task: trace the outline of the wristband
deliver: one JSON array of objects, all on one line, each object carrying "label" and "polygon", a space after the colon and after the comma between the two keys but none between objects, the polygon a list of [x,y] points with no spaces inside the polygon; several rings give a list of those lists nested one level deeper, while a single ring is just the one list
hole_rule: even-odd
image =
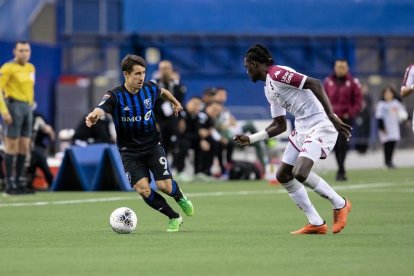
[{"label": "wristband", "polygon": [[414,88],[414,84],[413,83],[410,87],[410,88],[413,92]]},{"label": "wristband", "polygon": [[250,144],[252,144],[258,141],[264,140],[269,138],[269,136],[266,130],[262,130],[262,131],[256,133],[249,136],[248,135],[250,142]]}]

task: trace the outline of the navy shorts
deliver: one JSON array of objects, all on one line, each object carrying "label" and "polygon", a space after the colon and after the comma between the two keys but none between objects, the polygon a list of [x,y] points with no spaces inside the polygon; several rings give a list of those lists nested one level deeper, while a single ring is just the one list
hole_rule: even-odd
[{"label": "navy shorts", "polygon": [[126,176],[132,188],[141,178],[147,177],[150,181],[151,179],[150,171],[151,172],[155,181],[169,179],[173,178],[172,177],[167,158],[164,150],[161,145],[157,145],[152,149],[147,152],[141,154],[135,153],[121,152],[121,156]]},{"label": "navy shorts", "polygon": [[7,99],[6,102],[9,112],[12,118],[12,123],[5,126],[5,136],[11,138],[26,137],[31,138],[32,134],[33,111],[31,107],[28,103],[21,101],[11,99]]}]

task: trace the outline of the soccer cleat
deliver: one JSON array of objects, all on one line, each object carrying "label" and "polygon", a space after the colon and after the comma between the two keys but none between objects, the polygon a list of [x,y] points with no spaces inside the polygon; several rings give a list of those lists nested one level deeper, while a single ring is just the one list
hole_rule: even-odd
[{"label": "soccer cleat", "polygon": [[343,208],[339,209],[334,209],[333,212],[333,230],[332,230],[334,234],[338,233],[346,226],[347,218],[351,210],[351,208],[352,206],[350,201],[346,199],[345,200],[345,205]]},{"label": "soccer cleat", "polygon": [[306,225],[302,228],[296,231],[290,233],[295,235],[302,234],[326,234],[328,230],[327,224],[324,221],[324,224],[318,226],[316,225],[308,224]]},{"label": "soccer cleat", "polygon": [[183,197],[177,201],[178,204],[182,209],[187,216],[193,216],[194,214],[194,208],[192,203],[184,194]]},{"label": "soccer cleat", "polygon": [[180,217],[171,219],[169,221],[167,232],[178,232],[180,227],[183,223],[183,220],[181,216]]}]

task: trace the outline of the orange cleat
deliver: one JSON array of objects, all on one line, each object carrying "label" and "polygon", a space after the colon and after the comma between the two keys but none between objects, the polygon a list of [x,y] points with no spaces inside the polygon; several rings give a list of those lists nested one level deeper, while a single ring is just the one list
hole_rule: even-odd
[{"label": "orange cleat", "polygon": [[343,208],[339,209],[334,209],[333,212],[333,233],[336,234],[340,232],[345,227],[347,222],[347,218],[351,210],[351,208],[352,206],[350,201],[346,199],[345,200],[345,205]]},{"label": "orange cleat", "polygon": [[290,233],[295,235],[302,234],[326,234],[328,230],[327,224],[325,223],[323,224],[318,226],[310,224],[305,225],[304,227],[296,231]]}]

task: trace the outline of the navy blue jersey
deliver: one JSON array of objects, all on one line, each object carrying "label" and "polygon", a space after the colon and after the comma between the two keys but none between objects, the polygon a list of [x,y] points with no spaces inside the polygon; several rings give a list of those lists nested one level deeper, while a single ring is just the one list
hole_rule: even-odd
[{"label": "navy blue jersey", "polygon": [[156,101],[161,92],[159,87],[154,82],[146,82],[138,93],[133,94],[126,89],[124,85],[117,87],[105,94],[101,102],[97,107],[112,115],[117,133],[117,143],[120,151],[123,152],[125,151],[138,152],[146,151],[160,143],[160,134],[157,128],[153,109]]}]

